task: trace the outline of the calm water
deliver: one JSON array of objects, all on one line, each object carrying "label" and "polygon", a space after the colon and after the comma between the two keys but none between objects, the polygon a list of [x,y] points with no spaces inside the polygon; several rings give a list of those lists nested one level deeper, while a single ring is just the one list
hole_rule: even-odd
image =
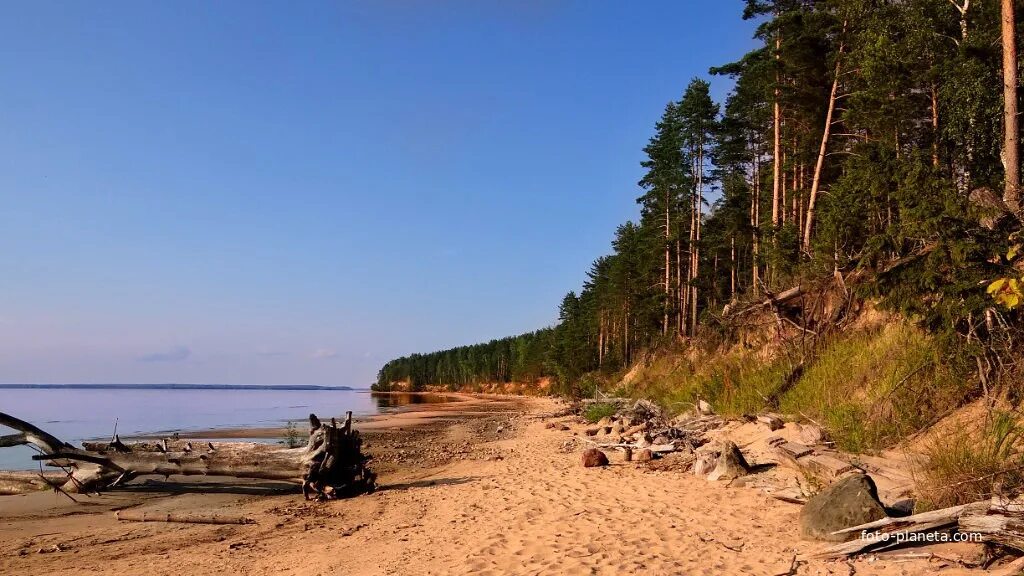
[{"label": "calm water", "polygon": [[[116,420],[118,434],[123,438],[150,433],[242,427],[271,427],[292,420],[305,420],[312,411],[322,418],[341,417],[349,409],[357,415],[371,415],[401,403],[392,398],[375,396],[364,390],[123,390],[101,389],[78,390],[56,389],[0,389],[0,410],[32,423],[74,445],[84,439],[111,438]],[[0,469],[33,469],[39,466],[30,459],[35,452],[28,447],[0,448]],[[0,435],[12,432],[0,426]]]}]

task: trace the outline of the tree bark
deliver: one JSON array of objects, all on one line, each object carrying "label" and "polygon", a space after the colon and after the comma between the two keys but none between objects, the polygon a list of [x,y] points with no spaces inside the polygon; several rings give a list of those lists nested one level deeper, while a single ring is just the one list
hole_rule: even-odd
[{"label": "tree bark", "polygon": [[1016,215],[1020,209],[1019,188],[1020,184],[1018,146],[1017,91],[1017,55],[1015,35],[1014,0],[1001,0],[1001,21],[1003,61],[1004,115],[1004,140],[1002,158],[1004,169],[1004,203]]}]

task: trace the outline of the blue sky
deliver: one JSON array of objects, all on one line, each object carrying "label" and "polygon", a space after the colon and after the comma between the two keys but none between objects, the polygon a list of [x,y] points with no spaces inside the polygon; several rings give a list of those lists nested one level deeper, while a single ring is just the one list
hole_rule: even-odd
[{"label": "blue sky", "polygon": [[[741,21],[742,0],[641,2],[528,0],[516,2],[382,0],[377,2],[27,2],[7,4],[0,25],[0,271],[0,382],[169,382],[370,384],[383,361],[400,354],[444,348],[532,330],[553,323],[561,295],[579,287],[591,260],[608,251],[615,225],[636,216],[641,152],[666,101],[679,97],[689,80],[751,48],[752,23]],[[714,96],[723,97],[729,82],[712,78]]]}]

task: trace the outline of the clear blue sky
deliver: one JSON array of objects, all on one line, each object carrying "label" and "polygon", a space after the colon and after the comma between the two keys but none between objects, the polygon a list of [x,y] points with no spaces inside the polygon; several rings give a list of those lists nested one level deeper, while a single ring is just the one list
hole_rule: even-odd
[{"label": "clear blue sky", "polygon": [[[592,259],[607,252],[615,226],[636,215],[641,152],[666,101],[679,97],[690,79],[741,55],[752,46],[753,23],[740,20],[742,1],[584,1],[530,0],[515,2],[385,0],[377,2],[22,2],[5,4],[0,31],[0,271],[0,382],[170,382],[370,384],[383,361],[408,352],[428,351],[527,331],[553,323],[561,295],[578,288]],[[712,79],[715,97],[723,97],[729,82]]]}]

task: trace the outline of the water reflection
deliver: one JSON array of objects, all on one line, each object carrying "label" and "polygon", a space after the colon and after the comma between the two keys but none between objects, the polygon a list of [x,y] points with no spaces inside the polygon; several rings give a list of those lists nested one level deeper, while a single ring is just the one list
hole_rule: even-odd
[{"label": "water reflection", "polygon": [[378,410],[383,410],[392,409],[404,406],[418,404],[436,404],[454,402],[460,401],[457,396],[433,393],[408,393],[394,392],[388,393],[372,392],[371,396]]}]

